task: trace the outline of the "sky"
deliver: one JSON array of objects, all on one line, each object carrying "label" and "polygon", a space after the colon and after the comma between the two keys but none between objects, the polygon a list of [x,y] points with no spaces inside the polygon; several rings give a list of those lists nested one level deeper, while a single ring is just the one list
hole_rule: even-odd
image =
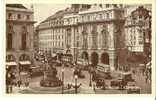
[{"label": "sky", "polygon": [[[36,26],[37,25],[48,17],[52,15],[56,12],[60,10],[62,10],[68,7],[70,7],[70,5],[68,4],[35,4],[33,5],[34,11],[34,20],[38,22],[34,25]],[[24,6],[28,7],[26,8],[31,8],[31,7],[30,3],[28,6],[28,4],[24,4]]]}]

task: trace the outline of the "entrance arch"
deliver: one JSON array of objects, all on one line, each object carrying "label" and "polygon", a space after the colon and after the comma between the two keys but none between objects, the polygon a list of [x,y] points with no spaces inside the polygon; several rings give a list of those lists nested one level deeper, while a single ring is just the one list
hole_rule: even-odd
[{"label": "entrance arch", "polygon": [[108,53],[103,53],[101,56],[101,63],[108,65],[109,65],[109,57]]},{"label": "entrance arch", "polygon": [[95,52],[94,51],[91,55],[91,62],[93,66],[96,66],[98,63],[98,58],[99,58],[97,53]]},{"label": "entrance arch", "polygon": [[89,56],[88,58],[88,54],[85,50],[83,53],[82,51],[81,58],[87,60],[88,60]]}]

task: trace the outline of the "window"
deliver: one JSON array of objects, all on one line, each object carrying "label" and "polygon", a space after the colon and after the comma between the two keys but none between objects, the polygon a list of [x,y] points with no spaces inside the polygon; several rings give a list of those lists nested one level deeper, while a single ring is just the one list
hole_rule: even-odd
[{"label": "window", "polygon": [[111,6],[108,4],[106,4],[106,8],[109,8]]},{"label": "window", "polygon": [[139,17],[141,20],[142,16],[142,15],[140,15]]},{"label": "window", "polygon": [[70,20],[68,18],[67,20],[67,24],[70,24]]},{"label": "window", "polygon": [[27,40],[26,42],[27,38],[27,31],[25,26],[21,27],[23,28],[21,36],[21,49],[24,50],[26,49],[26,45],[28,44],[26,44]]},{"label": "window", "polygon": [[88,21],[90,21],[90,15],[88,15]]},{"label": "window", "polygon": [[117,4],[113,4],[113,5],[116,9],[118,7]]},{"label": "window", "polygon": [[139,41],[139,44],[142,45],[143,43],[143,41]]},{"label": "window", "polygon": [[17,16],[18,19],[21,19],[21,15],[19,13]]},{"label": "window", "polygon": [[11,19],[12,17],[12,13],[8,13],[8,19]]},{"label": "window", "polygon": [[30,59],[30,57],[28,55],[24,54],[22,54],[19,59],[21,61],[31,60]]},{"label": "window", "polygon": [[13,34],[9,33],[7,35],[7,47],[8,51],[10,49],[12,49],[12,35]]},{"label": "window", "polygon": [[6,40],[7,44],[7,49],[12,49],[13,39],[13,34],[14,30],[13,32],[13,26],[9,25],[7,28],[8,32],[7,31],[8,35],[7,33],[7,40],[6,38],[7,42]]},{"label": "window", "polygon": [[84,16],[82,16],[82,23],[84,20]]},{"label": "window", "polygon": [[7,62],[11,61],[15,61],[15,59],[14,55],[8,55],[6,56],[6,60]]},{"label": "window", "polygon": [[103,19],[102,14],[99,14],[99,18],[100,20]]},{"label": "window", "polygon": [[27,15],[27,20],[31,19],[30,18],[30,15]]},{"label": "window", "polygon": [[106,13],[106,18],[110,19],[109,18],[109,13]]}]

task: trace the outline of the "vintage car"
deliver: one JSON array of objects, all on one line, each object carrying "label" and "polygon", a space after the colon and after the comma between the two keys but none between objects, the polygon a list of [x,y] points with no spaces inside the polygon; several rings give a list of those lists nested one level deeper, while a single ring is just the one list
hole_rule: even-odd
[{"label": "vintage car", "polygon": [[134,80],[132,77],[132,73],[130,72],[121,72],[119,75],[121,79],[122,79],[127,82],[131,81],[135,81]]},{"label": "vintage car", "polygon": [[140,94],[141,88],[137,86],[136,87],[136,82],[134,81],[132,82],[128,82],[126,87],[128,95],[129,94],[134,94],[132,93]]},{"label": "vintage car", "polygon": [[118,87],[118,89],[122,90],[126,88],[127,82],[122,79],[123,78],[117,78],[119,79],[112,80],[110,86],[113,87]]},{"label": "vintage car", "polygon": [[30,67],[31,71],[30,76],[31,74],[31,77],[39,76],[43,75],[43,68],[40,66],[34,66]]}]

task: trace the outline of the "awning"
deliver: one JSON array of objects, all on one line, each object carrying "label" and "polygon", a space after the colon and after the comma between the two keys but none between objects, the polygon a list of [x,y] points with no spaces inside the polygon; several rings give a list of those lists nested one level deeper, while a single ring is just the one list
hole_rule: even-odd
[{"label": "awning", "polygon": [[18,64],[15,62],[6,62],[6,66],[16,66]]},{"label": "awning", "polygon": [[29,61],[20,61],[19,63],[22,65],[30,65],[32,63]]}]

